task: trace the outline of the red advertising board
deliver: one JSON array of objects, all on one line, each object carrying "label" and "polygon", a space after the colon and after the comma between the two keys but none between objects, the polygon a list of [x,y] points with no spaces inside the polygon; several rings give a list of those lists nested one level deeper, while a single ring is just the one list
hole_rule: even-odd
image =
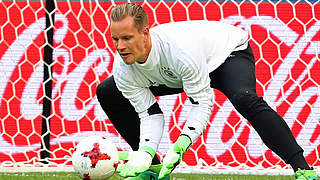
[{"label": "red advertising board", "polygon": [[[304,148],[307,161],[314,166],[319,165],[320,129],[319,125],[320,109],[319,89],[320,85],[320,30],[320,5],[309,3],[262,3],[246,2],[242,3],[230,2],[226,3],[202,2],[149,2],[142,5],[149,15],[150,26],[154,26],[172,21],[195,20],[203,19],[224,21],[247,30],[251,38],[250,42],[256,59],[257,93],[264,98],[287,122],[298,142]],[[91,134],[99,134],[107,136],[115,142],[119,148],[127,149],[128,145],[120,137],[100,107],[95,94],[97,85],[111,74],[115,48],[110,37],[108,16],[113,5],[108,2],[96,2],[58,1],[55,13],[54,34],[53,72],[52,111],[50,127],[50,157],[57,163],[66,163],[66,157],[71,155],[74,146],[81,138]],[[42,122],[43,78],[43,51],[46,40],[44,35],[45,23],[45,11],[43,2],[3,1],[0,5],[0,98],[0,162],[21,162],[34,163],[39,161]],[[206,131],[185,155],[183,159],[187,165],[199,165],[201,159],[208,165],[222,164],[232,166],[246,165],[267,167],[284,164],[278,157],[265,147],[249,123],[238,114],[223,94],[215,90],[215,105]],[[185,94],[160,97],[158,100],[166,116],[165,134],[159,148],[160,156],[165,153],[170,143],[174,142],[184,124],[190,103]]]}]

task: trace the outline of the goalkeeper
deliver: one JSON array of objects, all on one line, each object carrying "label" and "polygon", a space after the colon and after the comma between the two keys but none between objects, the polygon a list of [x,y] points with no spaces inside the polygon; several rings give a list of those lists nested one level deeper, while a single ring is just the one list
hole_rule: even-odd
[{"label": "goalkeeper", "polygon": [[[151,169],[159,174],[159,179],[166,178],[182,160],[182,156],[205,130],[212,111],[214,96],[212,88],[217,89],[225,94],[238,112],[247,119],[260,136],[266,146],[293,168],[297,179],[318,179],[315,171],[310,168],[303,155],[303,150],[297,143],[290,129],[286,123],[262,98],[257,96],[254,57],[248,41],[248,34],[241,29],[230,25],[215,21],[189,21],[168,23],[149,29],[147,15],[141,6],[131,3],[116,5],[111,12],[111,35],[117,52],[115,56],[113,68],[113,75],[102,82],[97,89],[97,97],[102,107],[121,136],[127,141],[134,151],[130,157],[127,163],[117,168],[118,173],[124,177],[135,177],[133,179],[143,179],[146,172]],[[164,117],[155,97],[163,95],[175,94],[185,92],[192,103],[192,107],[183,130],[177,140],[169,150],[163,160],[162,169],[158,158],[155,154],[163,132],[164,122]]]}]

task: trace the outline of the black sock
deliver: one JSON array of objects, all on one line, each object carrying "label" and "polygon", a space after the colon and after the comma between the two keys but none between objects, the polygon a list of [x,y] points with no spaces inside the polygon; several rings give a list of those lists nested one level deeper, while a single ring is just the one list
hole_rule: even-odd
[{"label": "black sock", "polygon": [[299,169],[297,168],[304,170],[310,170],[312,169],[308,164],[305,159],[302,152],[300,152],[296,154],[290,159],[289,163],[292,167],[295,172]]}]

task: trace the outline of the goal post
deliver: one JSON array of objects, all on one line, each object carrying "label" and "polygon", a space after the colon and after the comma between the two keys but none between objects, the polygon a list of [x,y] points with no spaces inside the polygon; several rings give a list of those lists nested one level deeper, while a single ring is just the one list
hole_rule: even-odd
[{"label": "goal post", "polygon": [[[97,85],[103,80],[111,75],[115,49],[110,36],[110,13],[113,6],[127,1],[62,0],[54,1],[54,8],[52,12],[46,11],[46,3],[42,0],[12,1],[3,0],[0,3],[0,165],[0,171],[41,171],[41,166],[50,171],[71,170],[71,156],[75,146],[81,139],[90,135],[102,135],[110,139],[121,149],[130,150],[129,146],[119,135],[99,105],[95,94]],[[224,1],[216,0],[208,1],[200,0],[134,1],[143,6],[149,16],[149,26],[153,27],[159,24],[175,21],[202,20],[212,20],[221,21],[246,29],[250,35],[250,41],[255,57],[258,94],[264,98],[287,122],[298,142],[304,148],[304,154],[309,164],[319,172],[320,168],[320,96],[320,1],[262,1],[254,0],[244,1],[236,0]],[[185,155],[181,164],[175,172],[195,173],[292,174],[292,169],[266,147],[248,122],[235,111],[231,104],[221,92],[214,90],[215,100],[213,111],[206,130]],[[186,94],[181,94],[159,97],[158,101],[165,115],[165,131],[157,153],[162,158],[166,152],[170,144],[174,142],[180,133],[191,107]],[[53,28],[52,46],[49,41],[46,14],[54,15],[54,23],[49,24],[49,28]],[[46,47],[52,47],[52,62],[46,64],[44,60]],[[48,164],[43,164],[42,152],[48,152]],[[48,81],[52,82],[50,96],[46,93]],[[43,122],[49,122],[46,132],[42,132]],[[44,80],[45,68],[50,71]],[[50,107],[44,105],[46,100],[50,100]],[[51,107],[50,115],[43,115]]]}]

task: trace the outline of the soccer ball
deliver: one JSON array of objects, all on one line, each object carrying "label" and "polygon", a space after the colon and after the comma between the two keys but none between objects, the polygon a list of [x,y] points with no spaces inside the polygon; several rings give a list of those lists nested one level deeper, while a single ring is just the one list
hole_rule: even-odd
[{"label": "soccer ball", "polygon": [[76,149],[72,156],[72,161],[73,167],[75,171],[82,179],[89,180],[104,180],[110,178],[114,173],[117,167],[119,161],[118,152],[116,146],[109,140],[103,137],[99,136],[89,136],[80,141],[76,147]]}]

